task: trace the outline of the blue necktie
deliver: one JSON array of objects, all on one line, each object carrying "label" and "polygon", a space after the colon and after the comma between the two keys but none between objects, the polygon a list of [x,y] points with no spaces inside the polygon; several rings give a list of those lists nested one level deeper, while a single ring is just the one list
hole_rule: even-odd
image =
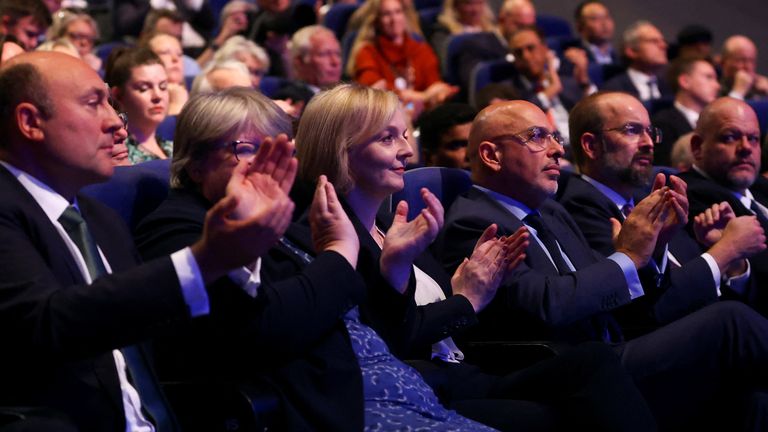
[{"label": "blue necktie", "polygon": [[[152,419],[158,431],[171,431],[176,430],[169,408],[157,381],[155,378],[146,355],[140,345],[121,348],[132,382],[139,394],[144,408]],[[69,205],[58,219],[66,232],[81,252],[92,281],[108,273],[98,251],[97,245],[92,236],[85,221],[75,206]]]}]

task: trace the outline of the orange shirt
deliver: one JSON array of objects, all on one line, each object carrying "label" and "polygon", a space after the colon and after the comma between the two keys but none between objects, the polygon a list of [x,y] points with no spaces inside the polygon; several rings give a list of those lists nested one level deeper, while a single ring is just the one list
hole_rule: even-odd
[{"label": "orange shirt", "polygon": [[417,91],[423,91],[434,83],[442,80],[440,74],[438,60],[432,49],[426,42],[418,41],[406,36],[402,45],[396,45],[384,36],[377,36],[374,42],[365,45],[359,50],[355,59],[355,81],[365,85],[371,85],[384,78],[390,91],[395,88],[394,83],[398,76],[410,81],[410,87]]}]

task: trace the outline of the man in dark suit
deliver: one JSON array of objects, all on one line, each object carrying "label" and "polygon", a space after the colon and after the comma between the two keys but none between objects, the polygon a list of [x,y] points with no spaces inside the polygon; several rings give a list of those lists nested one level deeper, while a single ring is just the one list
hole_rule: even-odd
[{"label": "man in dark suit", "polygon": [[662,72],[668,61],[667,56],[667,45],[662,33],[654,25],[647,21],[638,21],[627,28],[623,35],[623,55],[628,61],[628,67],[627,71],[614,77],[603,84],[600,89],[627,92],[644,102],[650,100],[664,98],[673,96],[670,88],[663,79]]},{"label": "man in dark suit", "polygon": [[[0,70],[0,135],[4,136],[0,150],[0,190],[3,196],[0,212],[0,322],[3,328],[2,386],[0,400],[3,405],[42,406],[63,412],[83,431],[127,430],[139,427],[154,430],[142,408],[149,410],[158,428],[164,429],[170,420],[143,398],[153,382],[151,373],[134,350],[121,348],[140,342],[169,324],[182,324],[217,310],[203,284],[257,258],[280,236],[287,226],[294,205],[274,181],[259,173],[248,173],[244,164],[226,199],[209,212],[205,236],[198,242],[171,255],[139,266],[129,233],[119,221],[119,217],[101,205],[76,194],[83,186],[107,179],[114,172],[111,158],[115,132],[124,125],[108,102],[107,88],[97,74],[84,62],[59,53],[39,52],[17,56]],[[243,217],[243,209],[249,207],[264,213]],[[134,387],[139,387],[141,401]]]},{"label": "man in dark suit", "polygon": [[748,386],[767,381],[768,322],[750,308],[738,302],[719,302],[705,307],[651,333],[627,342],[621,342],[621,331],[609,312],[645,294],[640,287],[636,269],[644,267],[650,258],[657,236],[679,224],[681,216],[677,191],[662,187],[637,204],[617,236],[616,253],[607,259],[591,250],[576,223],[562,207],[550,199],[556,193],[563,147],[550,132],[546,116],[537,108],[523,100],[490,106],[475,118],[470,136],[470,157],[475,187],[457,199],[447,213],[445,228],[435,245],[446,266],[452,270],[469,252],[485,226],[492,222],[498,224],[500,235],[509,234],[525,223],[532,236],[525,261],[514,272],[479,318],[484,334],[474,337],[517,339],[555,338],[569,340],[596,339],[617,342],[615,348],[651,405],[662,429],[679,430],[701,415],[701,409],[716,398],[722,385],[728,383]]},{"label": "man in dark suit", "polygon": [[[746,216],[755,217],[764,230],[768,231],[768,197],[765,193],[766,180],[759,175],[761,158],[760,133],[755,112],[744,102],[734,98],[722,97],[706,107],[702,113],[691,141],[691,147],[694,158],[693,169],[680,175],[688,184],[688,195],[690,203],[690,214],[698,214],[717,203],[727,202],[733,210],[736,216]],[[768,282],[768,253],[764,250],[751,258],[752,270],[758,286],[756,302],[761,311],[765,312],[766,302],[764,288]]]},{"label": "man in dark suit", "polygon": [[661,142],[654,146],[654,160],[657,165],[671,166],[670,158],[673,146],[680,136],[692,131],[695,127],[700,113],[705,106],[716,99],[720,87],[715,69],[709,60],[701,57],[681,57],[671,63],[668,73],[669,81],[675,94],[674,105],[653,114],[652,123],[661,130]]},{"label": "man in dark suit", "polygon": [[586,57],[582,56],[582,61],[574,65],[572,76],[564,76],[559,74],[555,64],[556,59],[549,51],[542,34],[537,29],[525,28],[513,33],[509,40],[510,50],[515,58],[514,64],[517,74],[510,78],[509,82],[518,90],[522,98],[535,104],[550,115],[561,134],[567,138],[568,111],[585,95],[594,89],[589,80]]},{"label": "man in dark suit", "polygon": [[[571,113],[570,125],[573,136],[578,137],[573,147],[573,154],[581,175],[571,175],[557,199],[575,220],[592,248],[607,256],[615,252],[612,237],[612,218],[622,223],[635,205],[634,197],[639,188],[647,188],[652,181],[654,149],[659,137],[658,131],[649,123],[647,112],[638,100],[624,93],[597,93],[581,101]],[[717,300],[721,290],[727,288],[743,294],[749,279],[745,257],[762,243],[760,237],[762,230],[755,220],[732,220],[733,226],[703,255],[698,244],[684,231],[678,231],[669,238],[657,240],[653,264],[641,272],[644,293],[638,313],[640,321],[633,325],[646,325],[651,328],[670,322]],[[680,196],[685,201],[684,183],[674,176],[671,182],[679,188]]]},{"label": "man in dark suit", "polygon": [[590,64],[614,65],[619,63],[619,56],[612,44],[615,26],[610,12],[607,7],[602,1],[596,0],[588,0],[580,3],[575,10],[574,17],[576,26],[576,30],[580,38],[579,43],[579,47],[585,51]]}]

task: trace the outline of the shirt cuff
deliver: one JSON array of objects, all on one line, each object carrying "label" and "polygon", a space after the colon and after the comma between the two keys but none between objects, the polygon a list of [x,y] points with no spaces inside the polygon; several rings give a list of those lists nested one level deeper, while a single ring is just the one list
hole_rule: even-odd
[{"label": "shirt cuff", "polygon": [[733,98],[744,101],[743,100],[745,99],[745,95],[742,94],[735,91],[730,91],[727,96]]},{"label": "shirt cuff", "polygon": [[615,252],[607,258],[618,264],[622,270],[624,274],[630,294],[630,298],[633,300],[644,295],[644,291],[642,287],[638,273],[633,261],[625,254],[620,252]]},{"label": "shirt cuff", "polygon": [[741,275],[730,277],[726,277],[724,281],[726,285],[734,292],[744,297],[748,288],[748,284],[751,273],[751,265],[749,260],[746,260],[747,265],[747,269]]},{"label": "shirt cuff", "polygon": [[721,279],[721,274],[718,266],[715,260],[711,255],[707,253],[703,253],[701,256],[707,263],[712,273],[714,280],[717,296],[720,297],[721,295],[720,285]]},{"label": "shirt cuff", "polygon": [[178,278],[184,300],[189,309],[191,317],[196,317],[206,315],[210,312],[210,308],[208,296],[199,267],[189,247],[187,247],[174,253],[170,256]]},{"label": "shirt cuff", "polygon": [[259,257],[253,265],[254,270],[252,272],[248,267],[243,267],[233,270],[228,273],[229,278],[249,295],[254,298],[258,295],[258,290],[261,284],[260,277],[261,260]]}]

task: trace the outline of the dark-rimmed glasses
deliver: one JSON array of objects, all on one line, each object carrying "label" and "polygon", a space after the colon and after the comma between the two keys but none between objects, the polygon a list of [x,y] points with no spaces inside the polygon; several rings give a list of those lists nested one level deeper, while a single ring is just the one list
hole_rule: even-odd
[{"label": "dark-rimmed glasses", "polygon": [[237,161],[245,160],[249,160],[253,158],[256,154],[260,145],[260,142],[255,140],[236,140],[228,142],[226,145],[231,147],[232,151]]},{"label": "dark-rimmed glasses", "polygon": [[657,127],[650,125],[646,127],[639,123],[634,123],[630,122],[618,127],[613,128],[603,129],[603,132],[612,131],[617,131],[628,137],[639,138],[644,133],[648,134],[654,144],[660,144],[662,140],[662,131]]},{"label": "dark-rimmed glasses", "polygon": [[555,141],[558,145],[563,146],[565,141],[561,134],[557,131],[550,131],[545,128],[537,126],[533,126],[523,131],[511,134],[501,135],[488,140],[489,141],[494,142],[512,138],[520,144],[528,147],[531,151],[538,152],[545,150],[549,144],[548,139],[550,138]]}]

